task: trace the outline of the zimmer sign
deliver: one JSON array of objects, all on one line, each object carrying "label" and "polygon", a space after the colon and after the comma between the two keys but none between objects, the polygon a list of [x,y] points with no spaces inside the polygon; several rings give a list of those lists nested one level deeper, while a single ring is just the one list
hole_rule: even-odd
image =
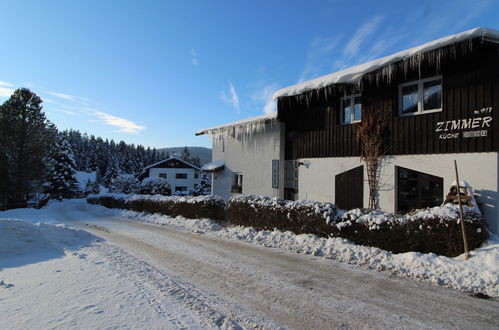
[{"label": "zimmer sign", "polygon": [[488,136],[488,131],[493,120],[492,113],[492,107],[487,107],[479,110],[475,110],[473,113],[474,117],[440,122],[437,122],[435,132],[439,134],[439,139],[456,139],[462,136],[462,138],[469,138],[484,137]]}]

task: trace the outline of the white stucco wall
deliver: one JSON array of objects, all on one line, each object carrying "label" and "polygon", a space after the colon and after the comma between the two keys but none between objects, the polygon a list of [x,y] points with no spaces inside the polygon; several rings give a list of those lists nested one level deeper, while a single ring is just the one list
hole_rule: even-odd
[{"label": "white stucco wall", "polygon": [[[396,184],[395,166],[400,166],[444,178],[444,194],[447,194],[450,185],[455,179],[454,160],[457,160],[461,180],[465,180],[473,187],[484,212],[484,216],[492,232],[499,233],[499,212],[498,208],[499,194],[499,153],[470,153],[468,154],[448,154],[397,156],[384,158],[380,176],[380,190],[379,195],[381,208],[386,211],[394,211],[396,206],[395,184]],[[335,175],[364,164],[358,157],[349,157],[347,158],[320,158],[300,159],[301,162],[309,163],[308,169],[305,165],[299,167],[298,190],[299,199],[307,199],[335,203]],[[367,174],[364,165],[364,206],[368,206],[368,191]]]},{"label": "white stucco wall", "polygon": [[[272,124],[267,124],[265,130],[249,137],[237,139],[226,135],[222,138],[213,138],[213,142],[212,161],[223,159],[225,162],[225,169],[214,174],[212,184],[214,194],[226,199],[230,198],[233,175],[235,173],[243,173],[243,194],[253,194],[282,197],[284,190],[284,150],[281,146],[280,142],[285,140],[280,136],[283,134],[282,125],[276,123]],[[279,189],[272,188],[272,160],[280,159],[279,182]]]},{"label": "white stucco wall", "polygon": [[[148,177],[153,177],[158,178],[160,173],[167,173],[167,182],[171,185],[172,193],[175,192],[175,187],[179,186],[183,186],[187,187],[187,191],[194,189],[194,184],[200,184],[201,178],[201,174],[199,174],[198,179],[193,178],[196,170],[189,168],[150,168]],[[187,173],[187,179],[176,179],[176,173]]]}]

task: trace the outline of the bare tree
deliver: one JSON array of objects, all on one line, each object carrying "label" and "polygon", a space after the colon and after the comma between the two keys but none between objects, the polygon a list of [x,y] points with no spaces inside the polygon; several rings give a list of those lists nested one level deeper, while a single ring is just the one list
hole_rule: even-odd
[{"label": "bare tree", "polygon": [[361,159],[366,162],[369,188],[369,209],[376,209],[378,206],[378,174],[383,156],[385,155],[387,146],[386,141],[386,132],[389,122],[389,113],[381,108],[376,108],[362,113],[363,114],[361,123],[357,126],[356,133],[356,140],[360,143],[361,153]]}]

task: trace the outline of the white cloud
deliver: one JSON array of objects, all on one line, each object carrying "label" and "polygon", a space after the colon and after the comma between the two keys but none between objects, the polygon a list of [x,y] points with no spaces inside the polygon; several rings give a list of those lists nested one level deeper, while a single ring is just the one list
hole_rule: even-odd
[{"label": "white cloud", "polygon": [[68,100],[75,100],[76,98],[75,96],[67,94],[57,92],[49,91],[48,92],[48,93],[59,98],[65,99]]},{"label": "white cloud", "polygon": [[90,108],[84,108],[83,111],[88,114],[97,117],[100,121],[92,120],[92,122],[103,122],[104,124],[120,128],[114,132],[123,132],[133,134],[137,134],[147,128],[137,124],[129,120],[122,118],[100,111]]},{"label": "white cloud", "polygon": [[11,87],[14,87],[14,85],[4,81],[0,81],[0,97],[5,97],[7,98],[11,96],[15,90],[15,89]]},{"label": "white cloud", "polygon": [[234,86],[230,80],[229,82],[229,93],[228,95],[225,91],[221,91],[220,96],[221,100],[222,100],[228,104],[230,104],[236,110],[239,115],[240,113],[240,107],[239,98],[236,90]]},{"label": "white cloud", "polygon": [[197,67],[200,64],[197,53],[194,49],[191,49],[191,61],[193,65]]},{"label": "white cloud", "polygon": [[280,88],[276,82],[271,84],[267,85],[253,94],[251,98],[259,104],[262,108],[263,112],[267,114],[276,111],[276,103],[274,99],[273,101],[272,95]]},{"label": "white cloud", "polygon": [[360,27],[349,41],[345,47],[343,51],[345,57],[349,58],[353,57],[357,55],[361,46],[366,40],[367,38],[375,32],[380,21],[384,18],[380,15],[373,18],[365,23]]}]

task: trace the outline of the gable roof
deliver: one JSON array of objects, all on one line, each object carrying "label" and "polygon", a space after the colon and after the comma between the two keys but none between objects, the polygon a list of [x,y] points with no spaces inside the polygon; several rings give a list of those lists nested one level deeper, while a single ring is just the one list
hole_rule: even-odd
[{"label": "gable roof", "polygon": [[233,128],[241,128],[251,130],[256,127],[271,121],[277,121],[277,112],[273,112],[271,113],[246,119],[239,121],[213,127],[201,130],[195,133],[196,136],[205,134],[209,134],[211,135],[220,133],[228,129]]},{"label": "gable roof", "polygon": [[308,91],[323,88],[335,84],[355,84],[359,83],[363,76],[378,69],[429,51],[435,50],[439,48],[475,38],[482,38],[482,40],[487,40],[499,42],[499,31],[494,29],[486,28],[477,28],[438,39],[410,49],[404,50],[388,56],[358,65],[311,80],[281,89],[274,93],[273,98],[276,99],[283,97],[298,95]]},{"label": "gable roof", "polygon": [[192,168],[196,170],[200,171],[200,168],[196,167],[196,166],[181,159],[173,156],[171,157],[148,166],[143,169],[143,172],[147,171],[148,169],[156,167],[161,164],[167,162],[171,160],[175,160],[179,161]]}]

